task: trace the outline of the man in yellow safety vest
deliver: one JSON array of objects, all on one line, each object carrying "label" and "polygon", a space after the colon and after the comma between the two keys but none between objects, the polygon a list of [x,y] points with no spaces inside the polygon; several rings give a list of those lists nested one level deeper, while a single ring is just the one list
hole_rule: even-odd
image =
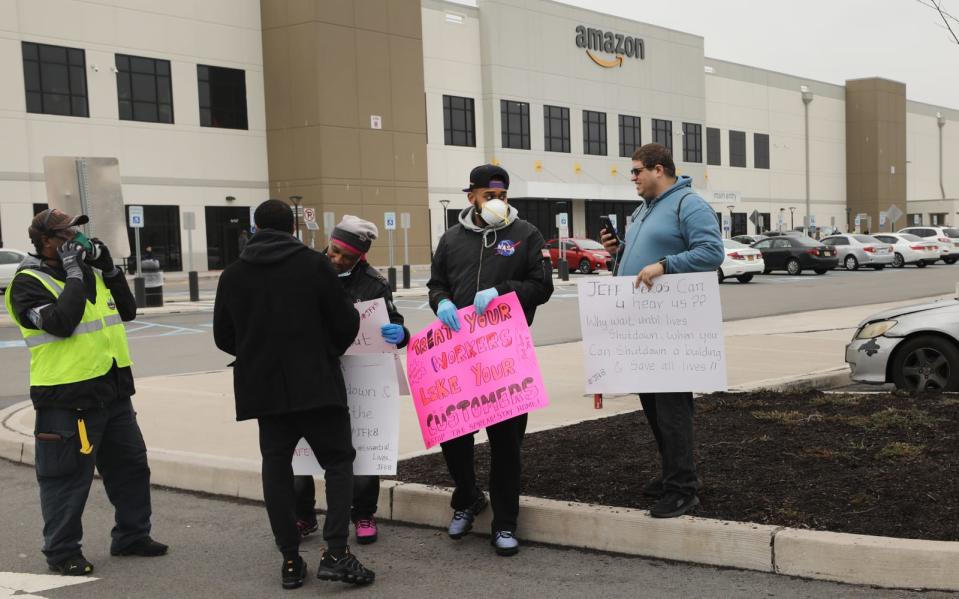
[{"label": "man in yellow safety vest", "polygon": [[166,554],[168,547],[150,538],[151,523],[150,476],[145,445],[131,403],[134,387],[130,355],[123,322],[136,318],[136,304],[123,273],[114,264],[108,249],[100,240],[87,238],[77,227],[90,221],[86,215],[72,216],[56,209],[47,209],[35,216],[27,232],[36,250],[22,262],[5,295],[6,309],[19,328],[30,353],[30,394],[36,413],[35,460],[43,519],[43,551],[51,569],[66,575],[89,575],[94,567],[81,555],[82,515],[96,466],[115,511],[116,523],[112,531],[111,555],[151,557]]}]

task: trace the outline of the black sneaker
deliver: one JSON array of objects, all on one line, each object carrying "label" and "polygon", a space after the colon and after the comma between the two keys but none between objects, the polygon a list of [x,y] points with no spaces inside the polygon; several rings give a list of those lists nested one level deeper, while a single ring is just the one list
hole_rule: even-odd
[{"label": "black sneaker", "polygon": [[81,553],[58,562],[49,564],[50,570],[68,576],[83,576],[92,574],[94,567],[90,562],[86,560]]},{"label": "black sneaker", "polygon": [[165,555],[168,551],[169,547],[166,545],[155,541],[151,537],[147,536],[137,540],[126,547],[118,550],[111,548],[111,555],[116,556],[130,556],[153,557]]},{"label": "black sneaker", "polygon": [[663,496],[665,492],[665,490],[662,477],[657,477],[642,487],[642,495],[653,498],[659,498]]},{"label": "black sneaker", "polygon": [[339,581],[359,585],[373,584],[376,574],[363,566],[348,548],[340,550],[325,550],[317,570],[317,578],[326,581]]},{"label": "black sneaker", "polygon": [[651,516],[657,518],[669,518],[681,516],[689,512],[700,503],[697,495],[685,495],[675,492],[668,492],[657,501],[650,511]]},{"label": "black sneaker", "polygon": [[284,560],[281,569],[282,588],[286,589],[296,589],[303,585],[307,572],[307,566],[302,557],[297,556],[295,560]]}]

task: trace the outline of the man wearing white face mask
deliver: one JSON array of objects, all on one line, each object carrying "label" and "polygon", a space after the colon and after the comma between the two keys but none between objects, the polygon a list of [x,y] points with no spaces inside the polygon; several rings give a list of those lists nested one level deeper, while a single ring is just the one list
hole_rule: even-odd
[{"label": "man wearing white face mask", "polygon": [[[553,290],[550,260],[543,258],[544,238],[536,227],[517,217],[517,210],[508,204],[509,175],[503,168],[486,163],[471,170],[469,187],[465,189],[470,206],[460,212],[459,223],[444,233],[434,254],[428,286],[430,305],[443,323],[456,331],[461,329],[457,309],[472,306],[481,315],[493,299],[502,294],[516,292],[528,323],[532,324],[536,307],[547,302]],[[524,414],[487,427],[491,456],[489,489],[493,510],[491,541],[498,555],[509,556],[518,552],[519,545],[514,536],[519,508],[521,459],[520,450],[528,416]],[[454,513],[448,529],[450,538],[459,539],[471,530],[475,516],[487,507],[487,499],[476,483],[473,453],[474,437],[471,433],[441,444],[445,460],[455,485],[451,503]]]}]

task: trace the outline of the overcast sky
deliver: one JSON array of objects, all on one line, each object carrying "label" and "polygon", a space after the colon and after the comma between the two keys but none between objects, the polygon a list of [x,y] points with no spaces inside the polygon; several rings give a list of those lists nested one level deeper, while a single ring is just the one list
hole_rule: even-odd
[{"label": "overcast sky", "polygon": [[[633,0],[558,0],[563,3],[703,36],[706,56],[838,84],[850,79],[878,76],[906,83],[908,99],[959,109],[959,48],[943,25],[938,13],[914,0],[668,0],[656,2]],[[959,0],[942,0],[943,7],[959,18]],[[953,29],[959,35],[959,23],[952,21]],[[460,0],[465,4],[476,4],[471,0]]]}]

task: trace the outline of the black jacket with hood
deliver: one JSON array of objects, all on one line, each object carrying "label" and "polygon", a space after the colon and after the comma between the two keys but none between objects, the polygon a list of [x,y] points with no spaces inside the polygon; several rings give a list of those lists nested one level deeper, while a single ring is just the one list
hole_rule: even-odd
[{"label": "black jacket with hood", "polygon": [[355,302],[368,301],[380,298],[384,299],[387,309],[390,322],[404,327],[404,339],[396,346],[403,349],[408,343],[411,333],[404,325],[405,320],[394,304],[390,284],[382,274],[365,260],[359,260],[348,276],[339,277],[345,289],[352,297]]},{"label": "black jacket with hood", "polygon": [[442,299],[450,299],[459,309],[471,305],[477,292],[493,287],[502,295],[515,291],[523,308],[528,324],[532,324],[537,306],[547,302],[553,291],[551,262],[541,254],[545,243],[540,231],[527,221],[518,218],[515,207],[509,207],[509,216],[505,223],[495,226],[478,227],[473,220],[473,206],[460,212],[459,224],[448,229],[440,239],[431,264],[431,277],[428,282],[430,306],[435,313]]},{"label": "black jacket with hood", "polygon": [[219,280],[214,310],[214,339],[218,348],[234,356],[234,386],[237,420],[292,413],[331,406],[347,407],[347,396],[338,358],[352,345],[358,331],[359,316],[327,257],[308,248],[288,233],[263,228],[251,238],[238,260],[225,269]]}]

